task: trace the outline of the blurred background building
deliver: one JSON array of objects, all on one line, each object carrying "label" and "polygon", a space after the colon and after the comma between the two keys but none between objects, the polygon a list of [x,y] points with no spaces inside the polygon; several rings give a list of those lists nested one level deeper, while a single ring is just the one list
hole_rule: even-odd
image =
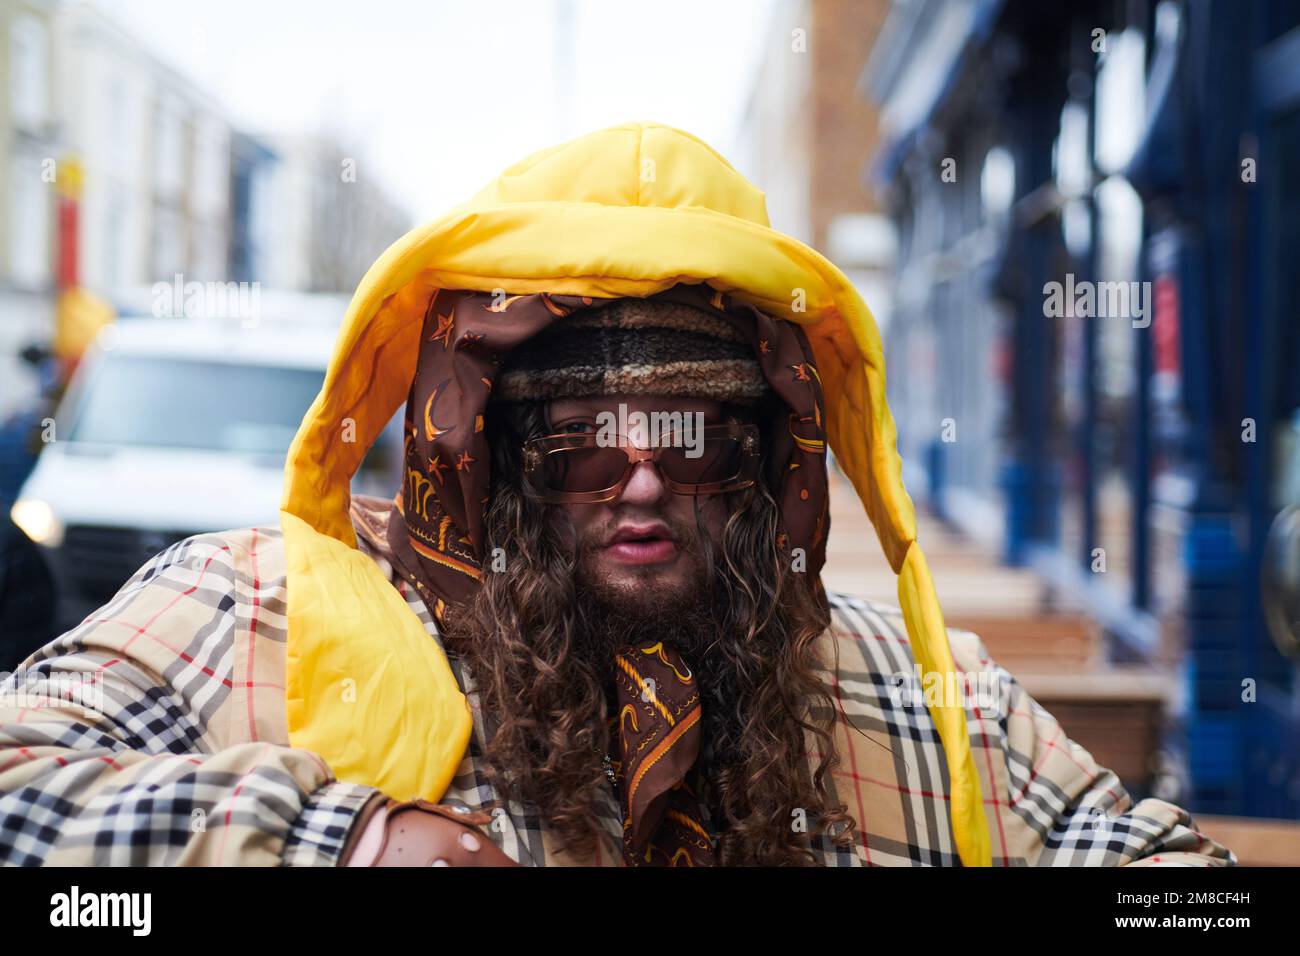
[{"label": "blurred background building", "polygon": [[349,174],[348,162],[359,152],[327,134],[271,133],[241,127],[216,97],[193,81],[114,18],[111,7],[75,0],[0,0],[0,169],[4,185],[0,197],[0,367],[7,384],[0,395],[0,418],[33,395],[37,377],[14,358],[21,346],[49,340],[60,238],[56,192],[61,165],[72,166],[81,185],[75,232],[63,240],[75,248],[78,283],[112,302],[123,292],[182,275],[186,281],[246,281],[285,291],[349,293],[377,254],[416,221],[411,211],[372,177]]},{"label": "blurred background building", "polygon": [[[1300,554],[1293,515],[1300,500],[1300,306],[1295,258],[1300,160],[1300,3],[1238,4],[1209,0],[1107,0],[1064,5],[1018,0],[797,1],[777,5],[736,150],[742,169],[767,191],[773,225],[813,243],[852,274],[885,332],[889,390],[909,487],[924,509],[922,531],[951,624],[971,627],[1066,728],[1134,791],[1191,806],[1251,862],[1300,859],[1295,826],[1241,821],[1300,818],[1300,714],[1294,602],[1287,627],[1268,628],[1269,528],[1291,530],[1281,545],[1293,581]],[[828,584],[890,598],[848,490],[842,486],[832,530]],[[1050,283],[1093,294],[1053,308]]]},{"label": "blurred background building", "polygon": [[413,214],[369,179],[348,175],[346,163],[357,151],[327,137],[269,134],[239,128],[220,102],[146,47],[97,4],[53,0],[3,0],[0,13],[8,37],[0,80],[0,133],[9,187],[0,197],[5,220],[3,285],[8,289],[47,290],[53,282],[52,251],[56,235],[51,184],[60,160],[76,159],[87,182],[80,215],[81,282],[100,291],[127,288],[178,272],[201,281],[227,278],[232,272],[287,290],[349,292],[377,252],[414,221]]},{"label": "blurred background building", "polygon": [[[933,512],[1043,580],[1056,607],[1080,607],[1102,632],[1100,673],[1170,675],[1167,691],[1158,695],[1162,749],[1174,763],[1138,765],[1157,792],[1165,786],[1202,812],[1293,818],[1300,816],[1300,715],[1294,642],[1266,627],[1262,581],[1269,529],[1281,511],[1297,503],[1297,427],[1300,423],[1300,304],[1294,258],[1300,197],[1300,4],[1129,0],[1068,4],[914,0],[894,5],[862,72],[861,91],[880,107],[881,147],[861,168],[897,225],[900,247],[888,343],[891,397],[909,470]],[[1079,297],[1061,310],[1052,307],[1052,283],[1097,291],[1096,304]],[[1126,308],[1103,310],[1101,299],[1122,291],[1134,294]]]},{"label": "blurred background building", "polygon": [[[949,624],[977,630],[994,656],[1134,793],[1178,801],[1247,862],[1300,862],[1300,716],[1295,584],[1300,568],[1300,269],[1300,0],[1087,0],[1063,5],[1026,0],[667,0],[657,10],[577,0],[436,5],[414,30],[410,7],[378,0],[373,10],[329,0],[308,21],[298,6],[231,0],[219,10],[154,1],[0,0],[0,417],[40,421],[41,371],[18,354],[53,337],[57,293],[69,279],[124,310],[155,282],[252,283],[287,294],[271,312],[333,315],[377,254],[416,221],[438,214],[526,152],[629,118],[673,123],[712,143],[766,193],[772,225],[817,247],[850,275],[883,328],[901,454]],[[835,474],[827,586],[893,603],[895,585],[848,485]],[[258,423],[258,456],[274,486],[270,450],[305,407],[327,332],[281,370],[282,420]],[[163,539],[219,518],[175,516],[137,534],[140,515],[111,528],[57,529],[131,561]],[[207,339],[180,335],[174,360]]]},{"label": "blurred background building", "polygon": [[766,192],[769,217],[775,226],[825,253],[854,281],[883,327],[890,314],[895,231],[872,190],[863,189],[861,164],[878,146],[878,114],[876,104],[856,91],[865,52],[871,49],[890,9],[887,0],[792,0],[774,7],[771,25],[761,43],[756,78],[745,103],[731,158],[737,168]]},{"label": "blurred background building", "polygon": [[[415,223],[411,210],[372,169],[357,169],[364,145],[329,123],[259,125],[226,104],[226,91],[207,87],[194,67],[203,62],[202,26],[170,35],[201,42],[195,51],[140,36],[114,6],[77,0],[0,0],[0,487],[0,670],[108,599],[143,561],[172,542],[197,531],[275,520],[287,444],[322,380],[328,349],[351,292],[374,258]],[[394,435],[386,433],[359,478],[372,492],[397,482]],[[238,381],[242,396],[222,393]]]},{"label": "blurred background building", "polygon": [[0,392],[0,418],[6,417],[35,386],[34,379],[16,358],[21,346],[41,334],[49,326],[52,301],[46,294],[52,286],[55,202],[43,162],[61,152],[54,100],[54,65],[52,59],[55,3],[6,3],[0,4],[0,26],[4,30],[3,63],[9,68],[0,70],[0,186],[0,303],[0,378],[7,384]]}]

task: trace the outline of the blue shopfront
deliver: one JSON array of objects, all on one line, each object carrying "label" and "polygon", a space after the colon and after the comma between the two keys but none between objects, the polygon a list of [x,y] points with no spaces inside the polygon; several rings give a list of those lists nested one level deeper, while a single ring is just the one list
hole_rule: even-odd
[{"label": "blue shopfront", "polygon": [[919,1],[896,10],[863,79],[886,119],[886,146],[870,174],[883,191],[899,230],[898,292],[888,326],[890,389],[908,465],[925,474],[931,504],[950,519],[985,531],[994,526],[1006,561],[1031,567],[1090,611],[1105,627],[1112,662],[1178,666],[1182,693],[1176,727],[1188,774],[1189,802],[1202,812],[1300,818],[1300,704],[1295,647],[1268,627],[1261,587],[1269,531],[1300,492],[1300,3],[1148,2],[1057,4]]}]

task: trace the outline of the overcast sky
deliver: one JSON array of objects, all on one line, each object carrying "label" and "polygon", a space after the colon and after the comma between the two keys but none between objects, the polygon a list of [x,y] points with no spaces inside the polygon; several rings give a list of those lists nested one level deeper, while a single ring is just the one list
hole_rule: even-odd
[{"label": "overcast sky", "polygon": [[[728,154],[756,73],[761,39],[767,32],[775,0],[437,0],[416,3],[386,0],[226,0],[190,3],[173,0],[101,0],[102,7],[164,60],[217,97],[237,124],[255,131],[333,131],[358,153],[358,175],[372,168],[419,222],[433,217],[468,196],[506,166],[535,149],[632,118],[663,122],[688,130]],[[558,28],[567,7],[571,29]]]}]

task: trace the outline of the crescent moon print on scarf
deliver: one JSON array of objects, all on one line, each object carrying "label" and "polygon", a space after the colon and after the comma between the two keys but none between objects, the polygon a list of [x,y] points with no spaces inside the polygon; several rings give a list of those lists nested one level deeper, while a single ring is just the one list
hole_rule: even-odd
[{"label": "crescent moon print on scarf", "polygon": [[[397,570],[415,587],[439,622],[448,603],[471,599],[482,572],[491,457],[482,423],[494,381],[510,351],[583,308],[604,309],[617,300],[541,293],[504,297],[490,293],[442,290],[428,306],[406,412],[406,483],[395,501],[386,530]],[[609,737],[620,744],[608,762],[623,804],[625,862],[631,866],[711,865],[715,852],[697,759],[701,746],[702,705],[693,670],[677,650],[664,642],[625,646],[612,663]],[[736,342],[748,344],[769,388],[784,404],[769,427],[771,447],[765,450],[768,483],[779,504],[780,516],[775,543],[789,561],[802,549],[803,568],[816,582],[825,558],[828,502],[822,386],[806,336],[799,325],[779,320],[704,285],[678,285],[650,297],[690,307],[726,321]]]},{"label": "crescent moon print on scarf", "polygon": [[425,403],[423,417],[426,441],[433,442],[443,435],[455,429],[455,423],[444,428],[435,425],[432,419],[432,413],[437,402],[448,382],[444,381],[434,387]]},{"label": "crescent moon print on scarf", "polygon": [[[477,587],[483,561],[484,517],[490,486],[490,451],[482,423],[501,364],[515,348],[577,311],[605,308],[619,299],[544,293],[514,294],[443,289],[432,296],[424,314],[420,350],[406,406],[406,481],[390,515],[388,536],[400,572],[418,591],[439,620],[447,603],[467,602]],[[678,284],[646,298],[690,306],[731,324],[738,340],[748,343],[768,385],[785,405],[771,430],[771,447],[765,450],[768,483],[781,509],[776,544],[793,560],[793,549],[800,549],[804,569],[815,582],[824,563],[829,521],[824,396],[811,347],[801,325],[774,318],[755,307],[702,284]]]}]

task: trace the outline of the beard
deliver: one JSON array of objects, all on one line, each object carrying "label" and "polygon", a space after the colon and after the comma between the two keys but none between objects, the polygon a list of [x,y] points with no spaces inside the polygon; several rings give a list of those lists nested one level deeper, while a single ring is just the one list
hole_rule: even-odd
[{"label": "beard", "polygon": [[[487,545],[506,547],[512,557],[502,572],[486,574],[471,601],[447,606],[445,642],[473,677],[489,727],[483,752],[483,773],[499,799],[531,805],[566,849],[580,857],[592,854],[602,833],[596,824],[599,796],[608,786],[598,757],[608,742],[608,698],[615,655],[629,644],[651,639],[674,645],[695,673],[704,709],[701,761],[716,819],[724,826],[718,857],[723,866],[807,863],[807,837],[790,829],[790,807],[804,808],[827,828],[848,825],[835,842],[851,842],[855,823],[823,783],[837,764],[833,737],[836,703],[822,680],[816,638],[830,626],[829,611],[774,559],[777,504],[765,487],[739,496],[729,509],[742,515],[719,535],[703,538],[696,525],[659,514],[681,548],[680,573],[665,576],[648,567],[615,573],[602,551],[614,526],[606,523],[574,539],[557,528],[556,513],[536,506],[511,479],[496,485],[486,519]],[[520,474],[516,444],[501,441],[495,474]],[[820,755],[815,781],[808,776],[807,731]]]},{"label": "beard", "polygon": [[653,580],[653,568],[644,569],[643,579],[629,586],[614,584],[602,572],[601,542],[589,539],[580,547],[574,575],[576,642],[579,652],[599,666],[630,644],[661,642],[674,646],[691,665],[704,661],[708,653],[720,640],[715,591],[701,556],[696,529],[681,522],[669,522],[689,571],[675,587]]}]

